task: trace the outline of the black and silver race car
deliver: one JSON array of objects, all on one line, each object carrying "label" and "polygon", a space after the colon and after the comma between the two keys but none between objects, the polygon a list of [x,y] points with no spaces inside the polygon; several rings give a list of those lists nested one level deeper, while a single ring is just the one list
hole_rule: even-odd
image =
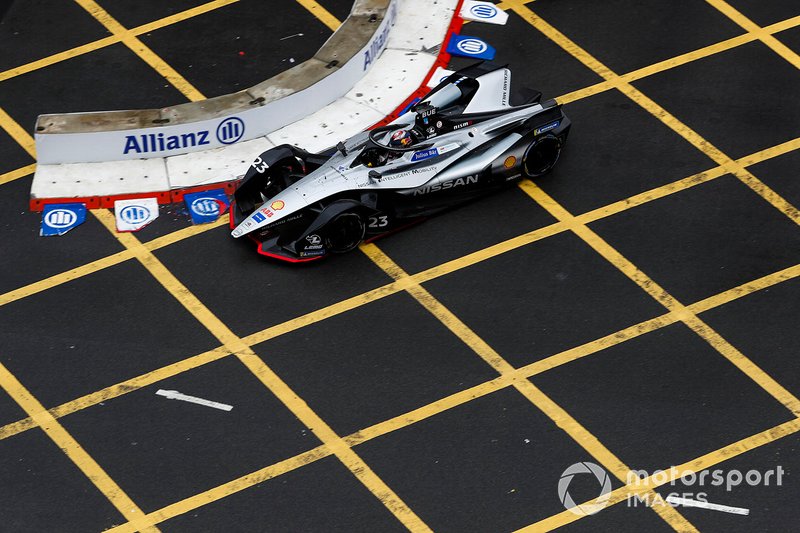
[{"label": "black and silver race car", "polygon": [[256,241],[261,254],[293,262],[316,260],[331,253],[349,252],[365,239],[369,240],[466,201],[498,189],[525,177],[536,178],[546,173],[556,164],[570,129],[570,122],[554,99],[542,102],[539,91],[529,91],[522,105],[512,106],[509,101],[511,70],[485,63],[466,68],[449,76],[392,123],[359,134],[317,155],[290,145],[276,146],[257,157],[235,192],[230,214],[233,238],[248,235]]}]

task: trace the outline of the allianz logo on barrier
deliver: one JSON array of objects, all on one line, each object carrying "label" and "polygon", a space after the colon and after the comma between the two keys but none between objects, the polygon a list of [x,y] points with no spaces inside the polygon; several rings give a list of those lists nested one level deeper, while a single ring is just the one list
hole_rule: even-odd
[{"label": "allianz logo on barrier", "polygon": [[123,208],[120,212],[120,217],[125,223],[136,224],[146,221],[150,215],[150,211],[145,207],[137,205],[131,205]]},{"label": "allianz logo on barrier", "polygon": [[378,34],[368,46],[364,54],[363,72],[367,70],[371,64],[375,61],[382,51],[388,40],[388,36],[392,26],[393,26],[396,13],[396,2],[392,2],[390,10],[385,20],[386,22],[384,29]]},{"label": "allianz logo on barrier", "polygon": [[[206,130],[167,136],[163,133],[151,133],[136,135],[129,135],[125,137],[125,143],[123,154],[136,153],[142,154],[146,153],[170,151],[211,144],[209,139],[210,131]],[[243,137],[245,130],[245,124],[243,120],[237,117],[229,117],[220,122],[215,131],[216,139],[219,143],[227,145],[237,142]]]}]

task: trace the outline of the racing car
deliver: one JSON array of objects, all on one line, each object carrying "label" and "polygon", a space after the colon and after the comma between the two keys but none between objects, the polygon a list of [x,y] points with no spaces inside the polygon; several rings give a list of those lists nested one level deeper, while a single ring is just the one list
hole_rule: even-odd
[{"label": "racing car", "polygon": [[286,144],[269,149],[256,158],[236,189],[229,214],[233,238],[249,235],[258,245],[258,253],[291,262],[315,261],[328,255],[351,251],[365,240],[371,240],[459,204],[500,189],[525,177],[536,178],[550,171],[557,162],[568,135],[571,123],[555,100],[541,101],[541,92],[526,90],[519,106],[510,104],[511,70],[505,66],[482,63],[452,73],[392,123],[357,134],[318,154]]}]

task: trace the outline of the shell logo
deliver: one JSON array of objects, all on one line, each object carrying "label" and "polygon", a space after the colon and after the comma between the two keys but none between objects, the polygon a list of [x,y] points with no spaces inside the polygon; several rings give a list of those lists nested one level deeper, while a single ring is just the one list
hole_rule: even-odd
[{"label": "shell logo", "polygon": [[271,207],[273,209],[277,211],[278,211],[284,208],[285,204],[285,202],[281,200],[277,200],[277,201],[272,202]]},{"label": "shell logo", "polygon": [[509,156],[504,162],[504,167],[508,169],[512,168],[516,163],[516,157],[512,156]]}]

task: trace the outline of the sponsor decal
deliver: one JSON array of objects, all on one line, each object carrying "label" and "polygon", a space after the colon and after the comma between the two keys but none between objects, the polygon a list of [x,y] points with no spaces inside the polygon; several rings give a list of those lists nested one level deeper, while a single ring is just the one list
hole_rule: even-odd
[{"label": "sponsor decal", "polygon": [[448,43],[447,52],[454,55],[479,59],[492,60],[496,54],[496,50],[486,42],[476,37],[454,35]]},{"label": "sponsor decal", "polygon": [[461,177],[451,180],[422,187],[414,190],[414,195],[424,195],[432,192],[436,192],[466,185],[474,184],[478,184],[478,176],[467,176],[465,177]]},{"label": "sponsor decal", "polygon": [[423,160],[438,156],[439,154],[437,148],[433,148],[415,152],[412,156],[411,161],[415,161],[414,162]]},{"label": "sponsor decal", "polygon": [[317,250],[315,251],[301,251],[299,255],[302,257],[308,257],[325,255],[325,250]]},{"label": "sponsor decal", "polygon": [[384,20],[384,27],[382,31],[375,36],[364,52],[363,71],[366,71],[380,55],[384,48],[388,40],[388,36],[395,19],[397,6],[397,2],[392,2],[390,9]]},{"label": "sponsor decal", "polygon": [[116,220],[117,232],[133,232],[138,231],[156,219],[159,215],[157,200],[154,198],[148,198],[144,199],[117,200],[114,205]]},{"label": "sponsor decal", "polygon": [[40,228],[40,236],[55,236],[62,235],[81,224],[85,221],[86,213],[86,208],[84,203],[73,203],[71,204],[53,204],[45,205],[42,215],[42,220]]},{"label": "sponsor decal", "polygon": [[507,13],[499,9],[491,2],[471,0],[466,0],[463,5],[460,14],[466,20],[478,21],[493,24],[502,25],[506,24],[508,17]]},{"label": "sponsor decal", "polygon": [[321,239],[319,235],[315,234],[312,234],[305,237],[306,241],[311,245],[317,245],[321,244]]},{"label": "sponsor decal", "polygon": [[472,121],[468,121],[457,124],[453,126],[453,130],[461,129],[470,125],[474,122]]},{"label": "sponsor decal", "polygon": [[510,169],[515,165],[517,160],[515,156],[510,156],[506,158],[504,162],[504,166],[506,169]]},{"label": "sponsor decal", "polygon": [[414,162],[423,160],[439,156],[458,148],[460,145],[456,143],[451,143],[440,147],[436,147],[414,152],[411,158],[411,161]]},{"label": "sponsor decal", "polygon": [[216,136],[218,141],[223,144],[232,144],[238,141],[243,137],[245,130],[245,124],[243,120],[237,117],[230,117],[223,120],[218,126],[216,130]]},{"label": "sponsor decal", "polygon": [[285,202],[281,200],[277,200],[273,202],[272,201],[271,207],[273,210],[278,211],[283,209],[285,205]]},{"label": "sponsor decal", "polygon": [[196,193],[184,194],[184,200],[187,206],[193,224],[199,224],[213,222],[226,211],[229,205],[229,200],[223,189],[217,189]]},{"label": "sponsor decal", "polygon": [[260,208],[260,212],[264,214],[268,218],[272,218],[270,217],[274,216],[274,212],[270,209],[265,207],[261,209]]},{"label": "sponsor decal", "polygon": [[[135,153],[140,154],[145,154],[157,152],[167,152],[202,146],[207,146],[211,144],[209,130],[200,130],[200,131],[169,135],[162,133],[148,133],[136,135],[129,135],[125,137],[125,143],[123,149],[123,154]],[[237,142],[243,137],[245,130],[245,124],[243,120],[237,117],[228,117],[220,122],[215,133],[217,141],[223,144],[231,144]],[[257,171],[262,172],[267,168],[255,167]]]},{"label": "sponsor decal", "polygon": [[267,219],[266,218],[262,213],[258,212],[257,212],[253,214],[252,218],[256,223],[260,223]]},{"label": "sponsor decal", "polygon": [[469,12],[475,16],[483,19],[487,19],[496,16],[498,11],[496,7],[490,4],[483,3],[481,4],[475,4],[471,6]]},{"label": "sponsor decal", "polygon": [[165,136],[164,133],[152,133],[136,135],[129,135],[125,137],[125,145],[123,150],[123,154],[127,154],[132,152],[142,154],[153,152],[162,152],[183,149],[198,146],[210,145],[209,136],[209,131],[203,130],[201,131]]},{"label": "sponsor decal", "polygon": [[538,135],[556,128],[560,125],[560,120],[554,122],[541,127],[535,129],[534,132],[535,135]]}]

